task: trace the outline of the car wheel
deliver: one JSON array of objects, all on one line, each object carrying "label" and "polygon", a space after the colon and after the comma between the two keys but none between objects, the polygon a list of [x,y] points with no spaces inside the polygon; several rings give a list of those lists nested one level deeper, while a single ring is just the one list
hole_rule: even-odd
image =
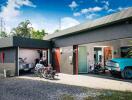
[{"label": "car wheel", "polygon": [[122,78],[127,79],[128,79],[132,78],[132,69],[128,68],[125,68],[121,73]]},{"label": "car wheel", "polygon": [[114,71],[110,71],[110,74],[113,76],[115,76],[115,72]]}]

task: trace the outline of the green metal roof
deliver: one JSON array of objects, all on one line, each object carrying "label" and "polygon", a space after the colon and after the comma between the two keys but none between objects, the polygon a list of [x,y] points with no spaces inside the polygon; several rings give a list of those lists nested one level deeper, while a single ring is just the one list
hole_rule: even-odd
[{"label": "green metal roof", "polygon": [[74,34],[78,33],[82,31],[89,30],[96,28],[105,26],[110,24],[113,23],[119,22],[129,18],[132,18],[132,7],[129,8],[124,10],[117,13],[116,13],[109,15],[103,17],[90,22],[89,21],[78,25],[67,29],[62,30],[58,32],[45,36],[44,39],[47,40],[55,38],[62,36],[73,34]]}]

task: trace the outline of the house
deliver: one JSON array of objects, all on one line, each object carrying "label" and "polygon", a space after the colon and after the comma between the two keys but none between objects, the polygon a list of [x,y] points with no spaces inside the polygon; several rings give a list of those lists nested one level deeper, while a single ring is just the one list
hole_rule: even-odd
[{"label": "house", "polygon": [[[95,66],[93,65],[101,62],[102,66],[105,66],[105,62],[110,59],[118,57],[124,57],[131,48],[132,46],[132,8],[128,8],[120,12],[109,15],[95,20],[90,22],[86,22],[76,26],[48,35],[43,40],[25,39],[27,38],[14,37],[2,39],[0,39],[0,52],[1,56],[0,65],[0,71],[3,71],[3,69],[8,69],[13,70],[16,75],[19,75],[19,67],[18,60],[20,56],[24,57],[28,55],[29,56],[27,57],[32,56],[31,58],[36,58],[32,54],[37,55],[37,53],[34,53],[40,50],[46,50],[48,62],[53,64],[54,69],[55,69],[59,72],[71,74],[75,74],[88,73],[90,70],[91,66]],[[31,54],[30,53],[30,52],[35,52]]]},{"label": "house", "polygon": [[55,52],[53,52],[53,63],[55,67],[56,65],[57,70],[63,73],[74,74],[84,73],[88,73],[90,71],[90,67],[95,65],[93,64],[101,63],[103,67],[104,66],[106,61],[112,58],[123,57],[128,54],[126,53],[131,50],[132,44],[132,8],[127,9],[120,12],[109,15],[95,20],[90,22],[86,22],[81,24],[58,32],[47,36],[46,38],[45,36],[45,40],[51,40],[53,44],[53,48],[51,49]]}]

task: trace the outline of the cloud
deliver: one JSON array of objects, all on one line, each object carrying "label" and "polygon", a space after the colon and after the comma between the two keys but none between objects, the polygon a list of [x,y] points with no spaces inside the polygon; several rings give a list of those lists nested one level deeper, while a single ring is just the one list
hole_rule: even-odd
[{"label": "cloud", "polygon": [[76,25],[80,24],[79,21],[78,21],[75,19],[71,17],[65,17],[61,19],[61,29],[64,29],[69,28]]},{"label": "cloud", "polygon": [[95,19],[96,18],[100,16],[96,14],[89,14],[85,16],[87,17],[86,18],[89,20]]},{"label": "cloud", "polygon": [[29,0],[7,0],[7,2],[3,3],[7,5],[1,7],[0,17],[4,18],[4,20],[6,24],[5,23],[6,30],[9,34],[11,30],[11,29],[17,26],[20,22],[24,20],[21,15],[22,13],[20,10],[20,9],[22,6],[37,7]]},{"label": "cloud", "polygon": [[86,9],[82,9],[81,12],[83,14],[85,14],[89,12],[89,9],[85,8]]},{"label": "cloud", "polygon": [[77,13],[73,13],[73,16],[80,16],[82,14],[79,12],[75,12]]},{"label": "cloud", "polygon": [[100,7],[96,7],[98,6],[91,8],[86,9],[88,8],[86,8],[81,10],[81,13],[84,14],[88,13],[101,11],[103,9]]},{"label": "cloud", "polygon": [[24,6],[36,7],[36,5],[34,5],[31,1],[27,0],[16,0],[16,3],[21,6],[26,5]]},{"label": "cloud", "polygon": [[[89,8],[82,9],[81,11],[74,13],[73,12],[73,16],[77,17],[76,16],[86,15],[87,20],[88,19],[92,19],[92,17],[95,17],[95,14],[92,14],[103,10],[103,8],[97,6],[92,8],[91,7]],[[88,14],[88,15],[87,16],[87,14]]]},{"label": "cloud", "polygon": [[108,13],[115,12],[117,11],[113,9],[108,9],[107,11]]},{"label": "cloud", "polygon": [[107,10],[109,9],[109,4],[110,6],[109,1],[102,1],[102,2],[104,5],[104,9]]},{"label": "cloud", "polygon": [[37,6],[33,5],[33,3],[31,1],[27,0],[8,0],[7,3],[7,5],[6,6],[2,6],[1,8],[0,17],[2,17],[6,20],[10,20],[14,18],[14,17],[18,17],[21,13],[20,8],[23,6],[35,7]]},{"label": "cloud", "polygon": [[120,11],[127,9],[129,8],[127,7],[119,7],[116,9],[108,9],[107,11],[108,13]]},{"label": "cloud", "polygon": [[129,8],[130,7],[118,7],[117,10],[121,11]]},{"label": "cloud", "polygon": [[72,10],[73,9],[77,7],[79,5],[74,1],[73,0],[71,4],[69,4],[69,6]]}]

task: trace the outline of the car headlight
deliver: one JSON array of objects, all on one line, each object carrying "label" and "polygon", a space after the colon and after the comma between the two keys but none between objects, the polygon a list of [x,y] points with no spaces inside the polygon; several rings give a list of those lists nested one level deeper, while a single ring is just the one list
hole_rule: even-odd
[{"label": "car headlight", "polygon": [[119,67],[119,63],[115,63],[115,67]]}]

